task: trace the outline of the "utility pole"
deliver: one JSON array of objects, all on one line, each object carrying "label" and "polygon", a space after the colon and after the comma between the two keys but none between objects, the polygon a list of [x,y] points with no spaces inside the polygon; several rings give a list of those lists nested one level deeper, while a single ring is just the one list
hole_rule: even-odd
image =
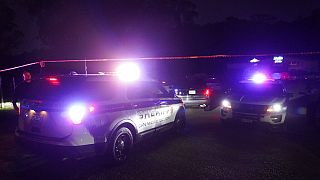
[{"label": "utility pole", "polygon": [[87,77],[87,62],[85,57],[85,73]]}]

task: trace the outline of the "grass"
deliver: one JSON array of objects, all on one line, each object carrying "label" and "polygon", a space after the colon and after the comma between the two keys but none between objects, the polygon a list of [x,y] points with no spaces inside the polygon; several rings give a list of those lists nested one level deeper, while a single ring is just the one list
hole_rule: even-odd
[{"label": "grass", "polygon": [[[158,135],[151,139],[142,142],[136,145],[129,160],[125,164],[117,166],[109,165],[106,160],[100,157],[93,157],[80,160],[50,161],[42,157],[27,158],[23,156],[23,152],[15,149],[12,136],[9,132],[0,134],[0,163],[7,164],[7,166],[3,166],[7,179],[86,179],[90,180],[107,179],[199,179],[318,179],[320,176],[320,157],[319,150],[320,146],[318,142],[317,136],[306,137],[302,135],[290,135],[270,132],[253,128],[224,128],[220,126],[216,112],[204,112],[196,110],[188,111],[188,127],[185,133],[180,136],[169,134]],[[6,124],[12,126],[11,122]]]}]

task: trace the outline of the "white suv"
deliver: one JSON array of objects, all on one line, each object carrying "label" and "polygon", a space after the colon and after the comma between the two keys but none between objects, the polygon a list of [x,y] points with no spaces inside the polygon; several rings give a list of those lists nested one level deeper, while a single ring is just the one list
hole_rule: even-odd
[{"label": "white suv", "polygon": [[93,150],[97,153],[107,152],[114,162],[122,162],[126,160],[129,152],[133,144],[146,135],[151,135],[161,130],[173,129],[180,131],[185,126],[185,110],[182,101],[172,93],[168,93],[161,84],[151,80],[141,80],[130,82],[122,82],[117,78],[104,75],[73,75],[71,76],[60,76],[43,78],[32,82],[29,88],[25,90],[25,94],[21,102],[21,107],[16,135],[21,142],[25,145],[31,144],[44,145],[49,145],[48,150],[57,147],[69,156],[70,151],[63,151],[71,149],[71,153],[78,152],[74,149],[81,149],[80,152],[87,152],[83,149]]},{"label": "white suv", "polygon": [[222,101],[221,110],[221,122],[233,122],[262,123],[266,123],[272,125],[284,125],[287,113],[287,107],[289,96],[286,91],[285,87],[280,83],[271,81],[262,83],[255,83],[248,81],[250,82],[245,82],[236,84],[231,90],[228,94],[227,98]]}]

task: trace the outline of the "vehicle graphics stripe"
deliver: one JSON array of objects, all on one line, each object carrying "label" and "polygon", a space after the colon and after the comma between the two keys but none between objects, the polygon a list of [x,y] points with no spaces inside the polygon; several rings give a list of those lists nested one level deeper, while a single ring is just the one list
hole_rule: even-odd
[{"label": "vehicle graphics stripe", "polygon": [[150,101],[144,101],[136,102],[124,103],[107,105],[100,107],[104,110],[98,111],[101,112],[114,112],[128,110],[144,108],[153,107],[164,105],[182,104],[182,101],[180,100],[152,100]]}]

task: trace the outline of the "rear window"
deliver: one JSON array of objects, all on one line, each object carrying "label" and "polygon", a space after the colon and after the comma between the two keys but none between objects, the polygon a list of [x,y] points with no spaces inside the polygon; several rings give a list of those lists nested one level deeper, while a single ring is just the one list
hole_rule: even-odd
[{"label": "rear window", "polygon": [[115,87],[112,81],[88,81],[84,78],[75,78],[73,79],[58,79],[58,84],[51,83],[47,80],[43,79],[44,80],[33,81],[31,85],[25,94],[24,98],[30,99],[45,100],[62,100],[71,99],[92,100],[110,100],[114,95],[115,91]]}]

